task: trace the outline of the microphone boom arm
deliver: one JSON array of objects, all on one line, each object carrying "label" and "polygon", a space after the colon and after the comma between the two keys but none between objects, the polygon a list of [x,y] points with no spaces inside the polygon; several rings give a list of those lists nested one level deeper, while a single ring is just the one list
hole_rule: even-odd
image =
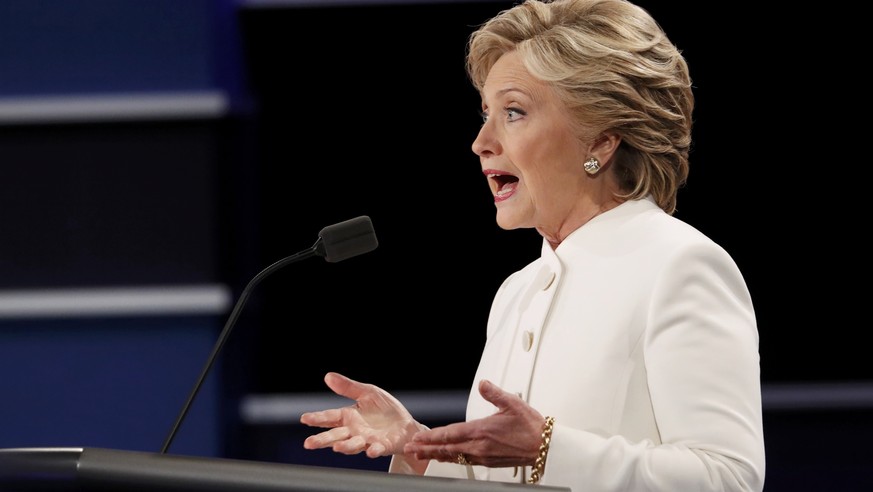
[{"label": "microphone boom arm", "polygon": [[315,244],[310,248],[279,260],[264,269],[249,282],[238,299],[220,334],[206,363],[203,368],[195,385],[192,389],[181,411],[173,425],[161,448],[160,454],[166,454],[181,424],[188,412],[218,355],[221,351],[252,290],[267,276],[287,265],[313,256],[320,255],[323,240],[320,236]]},{"label": "microphone boom arm", "polygon": [[361,216],[325,227],[321,230],[315,244],[310,248],[279,260],[264,269],[249,282],[240,296],[226,322],[212,351],[195,384],[163,444],[160,453],[165,454],[169,448],[178,430],[218,355],[223,347],[253,288],[268,275],[291,263],[314,256],[321,256],[328,262],[333,263],[371,251],[377,247],[378,243],[370,218],[366,216]]}]

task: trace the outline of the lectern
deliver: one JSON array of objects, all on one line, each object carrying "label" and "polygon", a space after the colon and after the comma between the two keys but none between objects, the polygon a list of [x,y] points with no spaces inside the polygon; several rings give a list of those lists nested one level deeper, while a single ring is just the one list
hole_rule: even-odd
[{"label": "lectern", "polygon": [[[16,448],[0,449],[0,491],[7,492],[280,492],[508,492],[532,491],[527,485],[448,478],[401,475],[369,470],[360,470],[217,458],[198,457],[100,448],[66,448]],[[535,490],[546,492],[569,492],[568,488],[537,486]]]}]

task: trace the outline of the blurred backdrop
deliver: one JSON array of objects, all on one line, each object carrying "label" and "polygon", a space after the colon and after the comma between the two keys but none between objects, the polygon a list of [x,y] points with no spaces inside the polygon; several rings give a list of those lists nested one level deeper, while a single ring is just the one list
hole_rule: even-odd
[{"label": "blurred backdrop", "polygon": [[[464,75],[464,42],[474,27],[513,1],[76,0],[0,0],[0,398],[0,447],[78,446],[159,451],[244,287],[257,273],[277,260],[311,247],[323,227],[361,215],[370,216],[380,243],[376,251],[335,264],[312,258],[283,268],[256,286],[172,444],[172,453],[383,470],[388,462],[301,449],[308,430],[295,425],[301,412],[337,402],[325,393],[321,377],[331,369],[395,392],[424,422],[435,425],[463,418],[465,399],[477,364],[491,298],[504,277],[539,255],[540,239],[534,231],[502,231],[496,226],[491,195],[470,147],[480,124],[479,99]],[[677,215],[722,244],[737,261],[753,293],[759,322],[768,460],[767,490],[867,490],[873,485],[865,443],[873,439],[873,370],[863,347],[869,320],[852,278],[866,269],[854,217],[836,209],[824,167],[838,151],[823,154],[821,137],[832,132],[828,107],[814,98],[831,90],[820,79],[812,86],[801,69],[803,54],[783,47],[803,31],[796,14],[760,7],[751,15],[699,2],[642,1],[688,58],[698,98],[689,184],[680,192]]]}]

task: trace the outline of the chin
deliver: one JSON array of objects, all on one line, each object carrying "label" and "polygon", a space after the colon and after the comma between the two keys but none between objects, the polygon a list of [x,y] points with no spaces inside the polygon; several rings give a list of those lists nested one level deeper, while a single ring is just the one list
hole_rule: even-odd
[{"label": "chin", "polygon": [[506,210],[498,210],[496,216],[496,222],[499,227],[504,230],[509,230],[518,229],[524,227],[523,222],[517,217],[510,213]]}]

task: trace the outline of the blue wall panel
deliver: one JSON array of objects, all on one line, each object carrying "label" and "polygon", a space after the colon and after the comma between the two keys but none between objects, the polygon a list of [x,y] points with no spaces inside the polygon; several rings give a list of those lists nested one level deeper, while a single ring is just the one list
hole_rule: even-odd
[{"label": "blue wall panel", "polygon": [[217,82],[214,64],[219,54],[214,52],[217,33],[213,30],[216,19],[216,8],[226,3],[210,0],[90,0],[76,1],[28,0],[0,0],[0,95],[60,94],[189,90],[215,87]]},{"label": "blue wall panel", "polygon": [[[217,322],[209,316],[172,319],[156,317],[135,319],[26,320],[0,322],[0,447],[86,446],[146,451],[159,451],[199,374],[217,335]],[[169,451],[173,453],[212,456],[220,456],[220,383],[220,363],[216,365],[201,390]]]},{"label": "blue wall panel", "polygon": [[[28,289],[36,294],[45,288],[162,285],[219,285],[225,282],[219,258],[223,254],[217,179],[222,163],[218,121],[168,122],[130,119],[123,125],[60,125],[47,117],[43,125],[30,125],[7,117],[0,148],[4,149],[7,187],[18,192],[6,194],[1,232],[7,246],[0,249],[1,289]],[[153,316],[137,317],[0,319],[0,447],[87,446],[158,452],[216,339],[220,320],[210,314],[183,317]],[[233,0],[0,0],[0,102],[11,108],[17,99],[42,102],[81,96],[131,95],[131,99],[150,93],[224,93],[232,98],[243,90]],[[169,451],[197,455],[220,455],[223,447],[224,410],[228,405],[217,363]]]}]

